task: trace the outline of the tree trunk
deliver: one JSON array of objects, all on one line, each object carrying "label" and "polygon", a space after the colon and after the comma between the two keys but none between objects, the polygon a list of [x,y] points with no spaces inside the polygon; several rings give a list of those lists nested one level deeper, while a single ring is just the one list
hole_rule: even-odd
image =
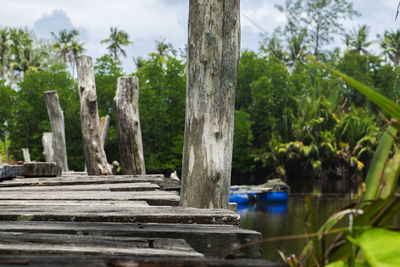
[{"label": "tree trunk", "polygon": [[59,97],[57,91],[46,91],[44,94],[47,107],[48,115],[50,120],[52,131],[52,135],[53,159],[56,163],[64,172],[68,171],[68,166],[66,145],[65,136],[64,116],[59,101]]},{"label": "tree trunk", "polygon": [[114,99],[115,103],[116,124],[118,133],[120,158],[123,174],[132,174],[145,175],[145,165],[143,153],[142,139],[139,115],[139,108],[138,104],[139,94],[139,80],[135,77],[120,77],[117,81],[117,88],[116,95]]},{"label": "tree trunk", "polygon": [[229,200],[233,139],[235,93],[240,46],[240,0],[223,1],[217,0],[191,0],[189,15],[189,39],[187,73],[186,114],[182,174],[181,205],[200,208],[227,208]]},{"label": "tree trunk", "polygon": [[101,117],[100,122],[100,128],[101,138],[103,146],[104,148],[105,141],[106,139],[109,126],[110,116],[108,115],[104,116],[106,117]]},{"label": "tree trunk", "polygon": [[24,162],[31,162],[29,150],[29,148],[22,148],[23,158],[24,158]]},{"label": "tree trunk", "polygon": [[77,58],[78,82],[78,88],[80,100],[80,108],[81,128],[83,139],[86,166],[88,175],[102,175],[111,174],[111,170],[109,169],[105,152],[102,143],[100,131],[100,125],[96,92],[94,72],[92,59],[87,56],[81,56]]},{"label": "tree trunk", "polygon": [[44,132],[42,138],[42,142],[44,150],[43,153],[45,157],[45,161],[48,162],[54,162],[53,156],[54,158],[53,143],[53,134],[50,132]]}]

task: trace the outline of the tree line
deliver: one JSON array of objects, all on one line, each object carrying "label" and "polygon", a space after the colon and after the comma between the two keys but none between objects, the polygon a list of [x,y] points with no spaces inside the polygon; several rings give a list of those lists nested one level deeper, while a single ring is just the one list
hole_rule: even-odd
[{"label": "tree line", "polygon": [[[382,133],[380,112],[360,94],[334,76],[304,59],[304,54],[311,54],[333,67],[376,89],[380,93],[398,102],[399,92],[400,31],[386,31],[373,40],[369,39],[369,29],[366,24],[347,32],[338,21],[359,15],[348,1],[288,0],[279,9],[288,17],[287,24],[273,33],[262,37],[258,51],[242,51],[239,66],[236,102],[233,159],[233,178],[246,177],[246,182],[251,182],[251,177],[271,178],[352,177],[363,174],[366,170]],[[76,80],[69,67],[74,65],[76,56],[84,52],[84,44],[79,41],[79,34],[76,30],[53,33],[52,41],[37,41],[27,29],[0,28],[0,120],[1,153],[4,161],[4,140],[7,135],[9,151],[12,161],[22,159],[21,147],[29,147],[32,159],[43,160],[41,139],[43,132],[51,130],[42,93],[47,90],[57,90],[60,96],[60,104],[64,111],[68,160],[71,169],[80,170],[84,168],[82,141],[80,134],[79,105]],[[127,33],[111,27],[109,38],[103,40],[109,52],[95,61],[95,74],[100,116],[110,115],[111,121],[105,146],[107,157],[110,161],[119,160],[113,101],[117,77],[128,74],[138,76],[140,83],[139,104],[146,169],[148,173],[168,173],[181,170],[185,112],[186,65],[185,53],[179,53],[165,41],[156,42],[154,51],[145,58],[135,58],[137,70],[133,73],[125,73],[119,58],[126,55],[124,47],[132,44]],[[329,47],[333,37],[342,36],[345,49]],[[380,50],[374,52],[371,48],[373,43],[379,44]]]}]

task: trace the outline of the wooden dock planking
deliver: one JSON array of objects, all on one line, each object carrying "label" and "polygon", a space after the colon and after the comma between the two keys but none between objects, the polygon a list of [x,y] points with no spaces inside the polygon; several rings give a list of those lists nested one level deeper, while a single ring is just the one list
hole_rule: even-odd
[{"label": "wooden dock planking", "polygon": [[70,255],[48,256],[28,255],[22,256],[18,255],[8,256],[0,256],[0,263],[2,267],[28,266],[32,267],[55,266],[74,267],[78,266],[115,267],[138,267],[136,266],[170,267],[175,266],[196,267],[200,266],[205,267],[213,266],[228,267],[284,267],[285,265],[266,260],[258,259],[230,259],[190,257],[183,258],[181,257],[143,257],[121,256],[112,256]]},{"label": "wooden dock planking", "polygon": [[179,223],[190,224],[194,223],[201,224],[220,224],[239,225],[240,216],[232,211],[217,209],[206,210],[202,209],[165,206],[133,207],[119,206],[110,206],[106,207],[100,206],[45,206],[39,206],[21,205],[19,206],[0,206],[0,220],[21,221],[78,221],[101,222],[130,222],[153,223]]},{"label": "wooden dock planking", "polygon": [[16,178],[12,180],[7,180],[0,182],[0,187],[11,187],[32,186],[36,185],[47,186],[76,185],[93,184],[103,184],[126,183],[146,183],[146,182],[155,184],[159,186],[161,190],[180,190],[180,182],[173,179],[165,178],[161,175],[148,175],[144,176],[128,175],[114,176],[116,175],[110,175],[108,176],[63,176],[59,177],[39,178]]},{"label": "wooden dock planking", "polygon": [[90,206],[102,206],[112,208],[117,206],[120,207],[128,207],[132,208],[139,207],[147,207],[149,206],[146,201],[103,201],[81,200],[0,200],[0,207],[5,206],[15,206],[13,207],[22,206]]},{"label": "wooden dock planking", "polygon": [[[176,238],[183,239],[192,247],[197,251],[209,257],[213,257],[233,255],[236,257],[242,257],[261,258],[261,243],[256,241],[261,241],[261,234],[257,232],[241,229],[237,226],[227,225],[183,224],[164,224],[142,223],[116,223],[94,222],[37,222],[33,221],[25,222],[0,221],[0,228],[2,232],[9,231],[35,233],[79,234],[88,235],[92,235],[137,237],[158,238]],[[250,242],[254,244],[250,246],[241,246]]]},{"label": "wooden dock planking", "polygon": [[49,192],[31,191],[27,192],[19,191],[6,191],[0,193],[0,200],[91,200],[104,201],[102,200],[110,201],[114,200],[127,201],[139,201],[141,200],[145,201],[150,205],[157,205],[161,206],[166,205],[175,206],[179,205],[179,196],[172,193],[162,191],[122,192],[94,191],[69,191]]},{"label": "wooden dock planking", "polygon": [[11,232],[4,232],[0,231],[0,253],[9,255],[30,254],[40,254],[44,255],[53,254],[69,254],[114,255],[155,256],[184,257],[203,257],[203,254],[197,252],[181,239],[146,238],[136,237],[100,236],[86,236],[80,235],[35,233]]},{"label": "wooden dock planking", "polygon": [[[136,248],[127,254],[125,249],[112,245],[108,248],[100,248],[95,245],[69,242],[70,238],[78,240],[81,238],[102,237],[98,240],[115,240],[120,244],[124,238],[165,239],[183,239],[196,251],[210,257],[248,257],[257,258],[261,256],[260,234],[254,231],[239,229],[240,216],[235,212],[219,209],[200,209],[178,207],[179,197],[171,192],[159,191],[166,188],[179,189],[179,181],[162,177],[158,175],[146,176],[127,175],[123,176],[85,176],[75,175],[46,178],[16,178],[0,182],[0,254],[19,254],[60,255],[66,253],[75,253],[87,255],[131,255],[135,259],[151,255],[141,248]],[[66,241],[52,248],[53,238]],[[155,252],[152,257],[164,257],[161,252]],[[181,257],[170,254],[165,254],[169,259]],[[30,244],[36,240],[40,246]],[[10,240],[13,234],[16,240]],[[249,242],[253,242],[251,246],[246,246]],[[225,263],[218,262],[217,267]],[[232,264],[228,266],[246,266]],[[180,252],[174,248],[175,253]],[[188,254],[186,257],[194,258]]]},{"label": "wooden dock planking", "polygon": [[132,191],[145,191],[161,189],[158,185],[146,182],[144,183],[124,183],[102,184],[93,184],[71,185],[61,185],[63,186],[57,185],[51,186],[41,185],[37,184],[33,186],[4,187],[0,187],[0,191],[6,192],[19,191],[23,192],[24,191],[49,191],[47,192],[55,191],[59,192],[66,191],[111,191],[115,192]]}]

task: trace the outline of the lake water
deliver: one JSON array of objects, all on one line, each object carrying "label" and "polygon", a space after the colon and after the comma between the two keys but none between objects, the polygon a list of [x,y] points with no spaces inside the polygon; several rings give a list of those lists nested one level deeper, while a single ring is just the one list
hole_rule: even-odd
[{"label": "lake water", "polygon": [[[305,237],[295,239],[271,241],[272,238],[290,236],[304,234],[308,211],[306,207],[305,196],[311,197],[314,209],[317,215],[317,221],[318,225],[322,225],[333,213],[350,202],[357,192],[357,184],[343,180],[333,182],[317,180],[317,181],[296,182],[289,183],[293,193],[289,195],[289,199],[287,203],[279,204],[272,204],[262,203],[239,206],[238,211],[241,216],[241,227],[247,229],[255,230],[261,232],[265,240],[262,244],[263,248],[263,256],[268,259],[281,262],[281,258],[277,252],[278,249],[282,251],[287,255],[293,254],[299,255],[306,243]],[[342,226],[348,223],[347,218],[342,221]]]}]

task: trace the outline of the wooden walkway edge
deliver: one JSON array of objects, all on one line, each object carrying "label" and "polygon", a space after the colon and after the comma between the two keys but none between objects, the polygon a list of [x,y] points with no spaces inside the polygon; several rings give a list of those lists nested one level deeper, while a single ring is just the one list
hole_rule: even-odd
[{"label": "wooden walkway edge", "polygon": [[262,260],[247,260],[253,265],[243,265],[236,261],[223,260],[223,258],[261,258],[261,233],[238,228],[240,217],[237,213],[228,210],[185,208],[178,206],[179,196],[166,190],[177,190],[180,182],[159,175],[139,176],[95,176],[72,175],[68,176],[41,178],[17,178],[0,182],[0,266],[7,266],[7,261],[14,265],[13,260],[20,261],[26,259],[30,266],[51,264],[59,261],[56,265],[69,258],[77,266],[127,266],[131,266],[135,262],[154,262],[155,266],[161,262],[167,262],[189,266],[256,266],[262,262],[266,266],[277,266]]}]

